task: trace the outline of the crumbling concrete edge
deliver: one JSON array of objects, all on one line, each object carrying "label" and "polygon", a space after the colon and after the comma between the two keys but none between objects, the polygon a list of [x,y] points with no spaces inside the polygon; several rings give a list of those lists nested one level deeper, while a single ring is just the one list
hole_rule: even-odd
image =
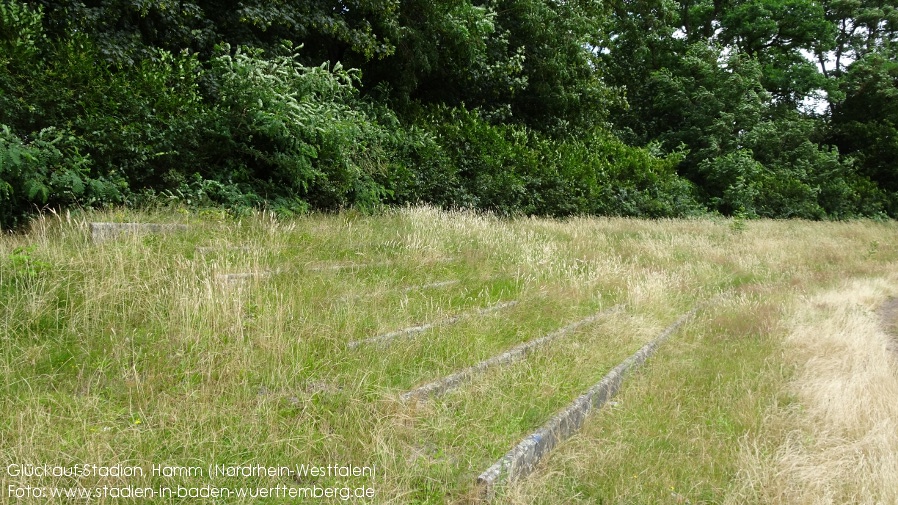
[{"label": "crumbling concrete edge", "polygon": [[615,305],[566,326],[546,335],[514,347],[501,354],[485,360],[457,372],[404,393],[399,397],[404,401],[415,399],[424,400],[430,397],[447,393],[475,375],[495,366],[504,365],[519,360],[537,348],[557,338],[570,333],[585,325],[593,322],[602,316],[620,309],[622,305]]},{"label": "crumbling concrete edge", "polygon": [[350,269],[356,269],[382,267],[393,265],[396,262],[392,260],[386,260],[388,261],[355,263],[353,262],[331,263],[323,263],[319,262],[315,263],[309,263],[304,266],[304,270],[312,272],[322,272],[343,270]]},{"label": "crumbling concrete edge", "polygon": [[253,252],[256,248],[249,246],[239,246],[228,245],[224,246],[197,246],[194,250],[201,255],[224,252],[234,252],[249,253]]},{"label": "crumbling concrete edge", "polygon": [[454,316],[431,323],[427,323],[391,332],[366,339],[346,343],[348,348],[353,349],[363,345],[369,344],[386,343],[398,337],[405,336],[409,336],[423,332],[438,326],[453,324],[473,316],[482,315],[514,306],[518,304],[517,300],[497,303],[474,311]]},{"label": "crumbling concrete edge", "polygon": [[[409,286],[399,288],[399,292],[406,294],[418,291],[441,288],[457,284],[459,284],[461,281],[457,279],[449,279],[451,280],[437,281],[425,284]],[[345,301],[356,300],[369,297],[376,296],[391,292],[396,292],[396,289],[387,289],[365,293],[361,293],[339,297],[339,301]]]},{"label": "crumbling concrete edge", "polygon": [[433,282],[419,285],[415,286],[409,286],[402,289],[402,293],[407,293],[415,291],[431,289],[436,289],[453,285],[460,283],[460,280],[456,279],[449,279],[451,280],[437,281]]},{"label": "crumbling concrete edge", "polygon": [[[382,260],[384,261],[364,262],[354,262],[350,261],[346,262],[327,263],[321,262],[313,262],[307,263],[304,267],[305,271],[315,272],[336,271],[340,270],[355,269],[386,267],[402,263],[401,260]],[[455,261],[455,258],[448,258],[440,257],[424,262],[421,264],[444,263]]]},{"label": "crumbling concrete edge", "polygon": [[498,461],[480,475],[477,480],[478,492],[481,498],[488,500],[494,495],[496,487],[501,483],[511,483],[531,473],[541,459],[558,444],[571,436],[581,428],[589,412],[600,408],[617,393],[626,375],[639,367],[681,326],[697,312],[697,306],[665,329],[661,334],[611,370],[601,381],[575,400],[571,405],[551,418],[545,425],[523,440]]},{"label": "crumbling concrete edge", "polygon": [[150,233],[165,233],[179,231],[186,231],[188,227],[184,224],[137,223],[94,222],[89,223],[91,238],[94,242],[100,242],[106,240],[115,238],[123,234]]},{"label": "crumbling concrete edge", "polygon": [[254,280],[271,277],[283,273],[283,271],[279,269],[275,270],[263,270],[255,272],[220,274],[216,275],[216,279],[226,283],[235,283],[243,281]]}]

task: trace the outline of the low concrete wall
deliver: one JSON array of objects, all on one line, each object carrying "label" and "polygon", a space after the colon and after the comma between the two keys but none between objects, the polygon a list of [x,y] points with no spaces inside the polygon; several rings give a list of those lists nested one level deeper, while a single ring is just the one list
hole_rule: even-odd
[{"label": "low concrete wall", "polygon": [[416,388],[401,395],[403,401],[414,399],[422,400],[434,395],[443,394],[453,389],[476,374],[480,373],[491,367],[510,363],[522,358],[530,352],[556,338],[560,337],[596,320],[603,315],[618,310],[620,306],[616,305],[564,327],[554,332],[517,346],[499,355],[440,379]]},{"label": "low concrete wall", "polygon": [[91,222],[90,227],[91,239],[95,242],[101,242],[107,240],[116,238],[124,234],[153,233],[167,233],[187,230],[187,225],[181,224],[138,223],[122,223],[100,222]]},{"label": "low concrete wall", "polygon": [[579,431],[588,413],[592,410],[600,408],[617,393],[625,376],[643,364],[657,349],[665,341],[683,324],[696,313],[697,308],[687,313],[658,336],[609,372],[601,381],[575,400],[569,407],[557,414],[538,430],[523,440],[502,458],[479,476],[477,482],[481,498],[489,500],[493,495],[496,487],[501,482],[513,482],[531,473],[539,461],[557,445]]},{"label": "low concrete wall", "polygon": [[249,253],[253,252],[254,248],[249,246],[196,246],[196,252],[203,255],[208,254],[223,253],[232,252]]},{"label": "low concrete wall", "polygon": [[508,302],[502,302],[471,312],[454,316],[438,321],[431,323],[427,323],[391,332],[366,339],[357,341],[352,341],[347,344],[347,348],[356,348],[362,345],[382,343],[386,343],[397,337],[404,336],[408,336],[423,332],[438,326],[453,324],[473,316],[482,315],[517,305],[518,301],[510,301]]},{"label": "low concrete wall", "polygon": [[267,278],[281,273],[281,270],[262,270],[264,271],[242,273],[220,274],[215,277],[224,283],[237,283],[239,282],[257,279]]}]

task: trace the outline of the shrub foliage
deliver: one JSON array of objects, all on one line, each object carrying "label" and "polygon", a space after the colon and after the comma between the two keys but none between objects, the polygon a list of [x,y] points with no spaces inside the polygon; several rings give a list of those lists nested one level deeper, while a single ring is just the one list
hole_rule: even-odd
[{"label": "shrub foliage", "polygon": [[[732,13],[777,11],[769,0],[735,1],[729,14],[652,2],[605,7],[592,1],[569,4],[532,0],[481,3],[464,0],[400,3],[376,0],[345,9],[252,1],[230,10],[212,2],[97,2],[0,0],[0,228],[13,228],[38,209],[175,200],[188,205],[223,205],[237,212],[260,207],[287,213],[413,203],[483,209],[506,215],[603,214],[660,217],[712,212],[750,217],[846,218],[897,214],[894,155],[898,128],[895,54],[897,11],[865,0],[857,11],[793,0],[790,9],[805,13],[786,28]],[[838,25],[862,30],[877,27],[865,40],[838,36]],[[851,56],[853,63],[825,66],[833,54]],[[819,69],[804,57],[818,55]],[[816,96],[817,110],[805,105]]]}]

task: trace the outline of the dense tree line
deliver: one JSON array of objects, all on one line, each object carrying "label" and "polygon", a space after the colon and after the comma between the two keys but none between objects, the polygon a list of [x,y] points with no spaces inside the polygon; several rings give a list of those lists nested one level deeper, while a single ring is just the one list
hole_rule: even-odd
[{"label": "dense tree line", "polygon": [[898,11],[891,0],[243,0],[36,0],[0,0],[0,227],[16,226],[31,212],[47,206],[133,204],[171,199],[191,205],[220,204],[236,211],[262,206],[286,213],[415,202],[486,209],[505,214],[675,216],[712,212],[741,216],[827,218],[898,215]]}]

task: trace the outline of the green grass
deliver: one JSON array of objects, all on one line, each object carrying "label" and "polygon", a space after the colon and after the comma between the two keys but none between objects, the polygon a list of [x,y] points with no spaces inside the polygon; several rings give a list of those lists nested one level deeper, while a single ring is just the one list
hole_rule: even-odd
[{"label": "green grass", "polygon": [[[706,503],[723,501],[735,484],[741,439],[759,430],[768,406],[783,401],[780,389],[791,373],[781,358],[782,325],[796,299],[848,277],[877,276],[895,263],[895,223],[749,222],[737,231],[728,220],[645,221],[624,219],[506,220],[471,214],[407,208],[368,218],[350,213],[279,220],[263,214],[236,222],[216,213],[117,211],[40,219],[28,233],[0,238],[0,463],[7,464],[181,466],[224,464],[377,466],[377,477],[171,477],[3,477],[2,501],[45,503],[49,500],[11,500],[7,486],[372,486],[378,503],[437,503],[470,501],[477,475],[616,365],[698,303],[710,302],[625,385],[614,406],[592,414],[581,434],[559,447],[529,479],[499,492],[496,501],[522,503]],[[405,391],[488,358],[618,303],[626,308],[556,340],[518,362],[491,370],[430,402],[404,404],[397,399]],[[187,232],[125,237],[96,244],[88,240],[87,221],[185,222]],[[376,344],[348,348],[350,342],[462,314],[513,299],[518,305]],[[221,275],[256,272],[256,277],[225,282]],[[437,287],[415,287],[449,280],[458,282]],[[224,502],[283,502],[232,498]]]}]

